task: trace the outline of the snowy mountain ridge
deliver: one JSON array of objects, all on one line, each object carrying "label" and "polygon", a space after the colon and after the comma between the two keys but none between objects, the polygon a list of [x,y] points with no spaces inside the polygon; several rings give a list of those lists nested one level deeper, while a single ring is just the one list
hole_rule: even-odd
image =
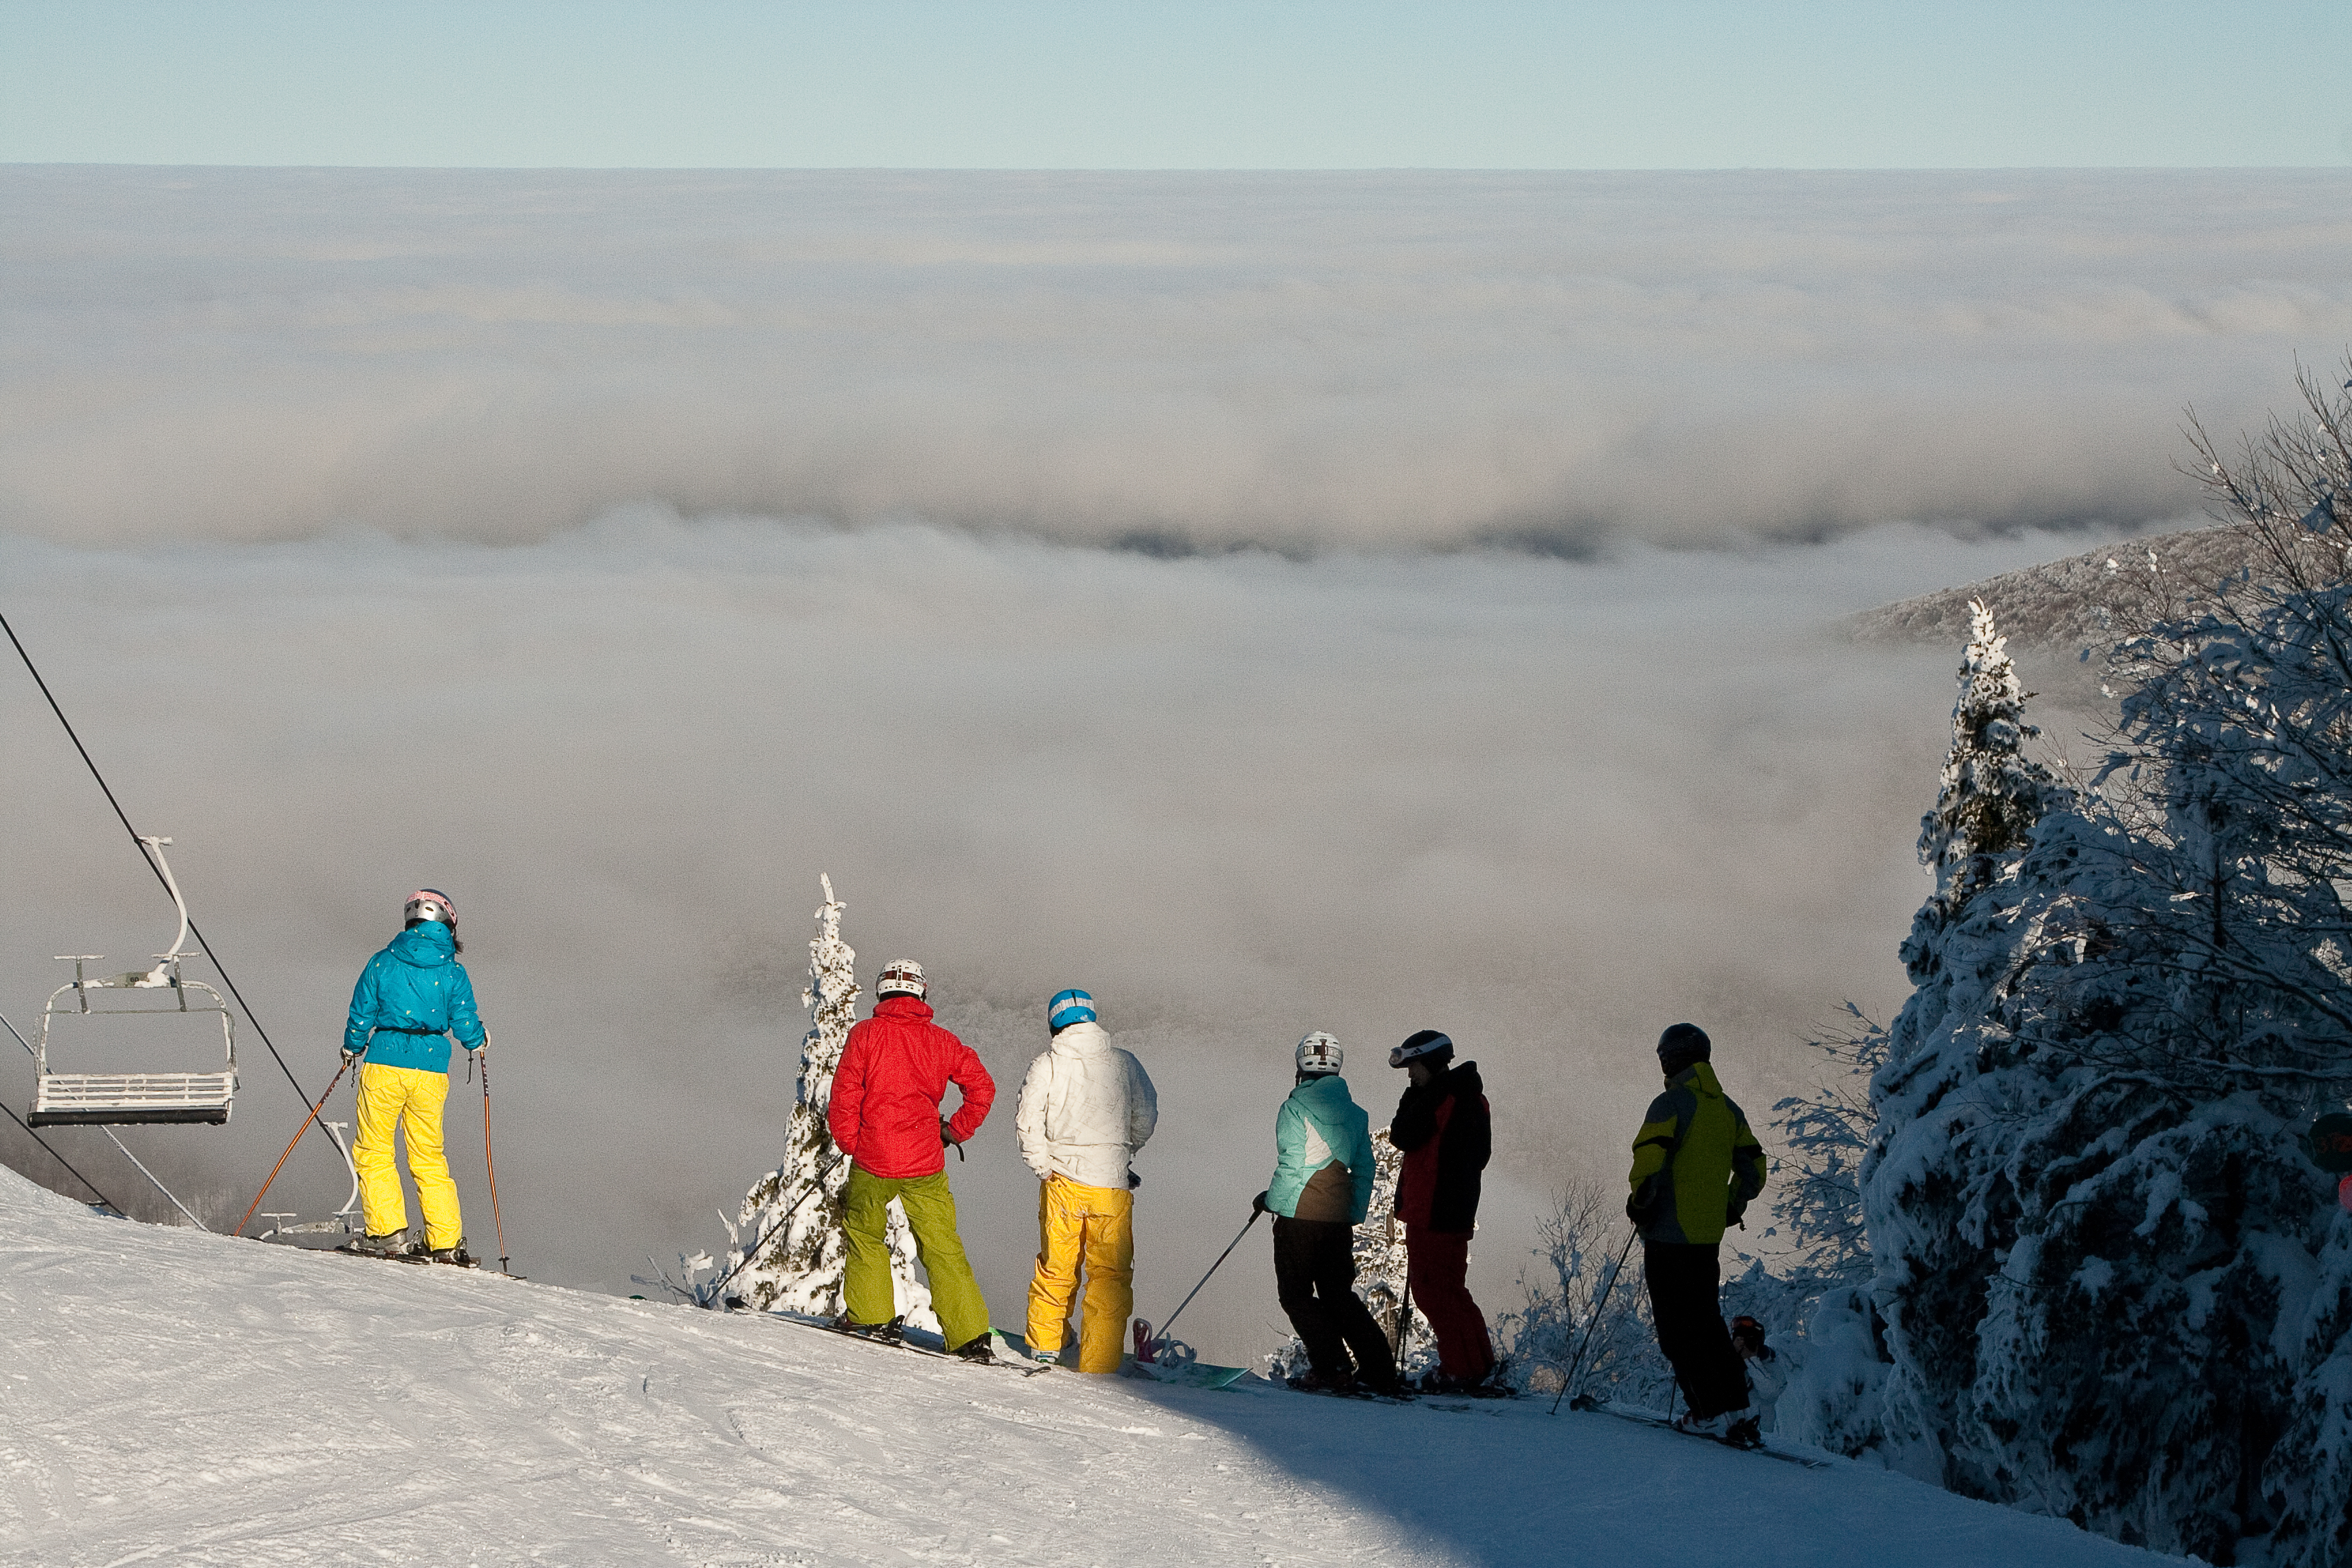
[{"label": "snowy mountain ridge", "polygon": [[2048,1520],[1966,1500],[1844,1460],[1813,1472],[1591,1415],[1548,1415],[1543,1404],[1395,1407],[1257,1391],[1213,1393],[1057,1373],[1034,1378],[908,1355],[764,1318],[611,1298],[456,1270],[397,1266],[110,1219],[0,1171],[0,1310],[12,1353],[0,1375],[0,1563],[1483,1563],[2085,1565],[2164,1561]]},{"label": "snowy mountain ridge", "polygon": [[2152,562],[2160,562],[2167,576],[2189,592],[2201,592],[2247,568],[2262,578],[2270,574],[2259,542],[2240,526],[2223,525],[2137,538],[1958,586],[1906,598],[1848,616],[1840,627],[1857,642],[1965,644],[1971,634],[1970,604],[1980,603],[1992,611],[2001,630],[2014,645],[2073,651],[2084,647],[2104,647],[2115,639],[2105,611],[2116,597],[2116,576],[2142,579]]}]

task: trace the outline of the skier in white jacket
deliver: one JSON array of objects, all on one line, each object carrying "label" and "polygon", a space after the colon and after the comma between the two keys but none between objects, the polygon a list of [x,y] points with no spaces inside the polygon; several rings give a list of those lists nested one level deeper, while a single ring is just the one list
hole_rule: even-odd
[{"label": "skier in white jacket", "polygon": [[1133,1303],[1132,1189],[1140,1184],[1129,1164],[1157,1126],[1156,1093],[1136,1057],[1109,1044],[1087,992],[1059,991],[1048,1005],[1052,1045],[1032,1062],[1020,1092],[1014,1121],[1023,1158],[1040,1179],[1040,1251],[1029,1294],[1027,1337],[1032,1356],[1051,1363],[1060,1361],[1083,1263],[1087,1275],[1076,1365],[1084,1373],[1118,1371]]}]

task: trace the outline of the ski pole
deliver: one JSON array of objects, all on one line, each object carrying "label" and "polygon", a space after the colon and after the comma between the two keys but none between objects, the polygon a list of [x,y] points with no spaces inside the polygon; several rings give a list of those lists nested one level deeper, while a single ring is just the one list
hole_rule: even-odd
[{"label": "ski pole", "polygon": [[[1401,1305],[1392,1348],[1392,1358],[1402,1374],[1405,1346],[1410,1338],[1411,1308],[1411,1285],[1408,1270],[1408,1278],[1401,1293]],[[1396,1206],[1393,1202],[1387,1233],[1392,1240],[1398,1223]]]},{"label": "ski pole", "polygon": [[808,1191],[803,1193],[767,1231],[760,1236],[751,1248],[746,1250],[741,1259],[710,1287],[712,1299],[719,1300],[720,1291],[758,1253],[809,1197],[823,1188],[825,1179],[841,1163],[843,1157],[837,1153],[818,1173]]},{"label": "ski pole", "polygon": [[509,1258],[503,1239],[502,1218],[497,1191],[491,1138],[491,1111],[487,1054],[489,1038],[486,1031],[483,1048],[479,1054],[484,1111],[485,1155],[499,1250],[499,1259],[502,1273],[509,1273]]},{"label": "ski pole", "polygon": [[1638,1232],[1629,1232],[1627,1241],[1606,1280],[1585,1334],[1558,1392],[1549,1414],[1555,1414],[1574,1379],[1600,1321],[1607,1301]]},{"label": "ski pole", "polygon": [[310,1109],[305,1120],[286,1149],[233,1234],[241,1235],[285,1163],[310,1126],[318,1121],[320,1110],[350,1068],[352,1058],[346,1054],[343,1063],[326,1090]]},{"label": "ski pole", "polygon": [[1187,1296],[1161,1326],[1158,1339],[1160,1342],[1164,1343],[1175,1321],[1252,1227],[1263,1211],[1254,1207],[1249,1220]]}]

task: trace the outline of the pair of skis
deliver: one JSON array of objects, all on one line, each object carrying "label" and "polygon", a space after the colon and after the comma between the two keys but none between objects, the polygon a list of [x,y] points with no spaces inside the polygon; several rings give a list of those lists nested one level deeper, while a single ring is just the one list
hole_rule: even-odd
[{"label": "pair of skis", "polygon": [[[388,1253],[363,1248],[352,1243],[346,1243],[327,1250],[341,1255],[416,1266],[436,1267],[449,1267],[488,1273],[482,1268],[481,1260],[468,1254],[455,1259],[437,1259],[425,1253],[415,1252]],[[499,1272],[495,1277],[521,1280],[527,1277]]]},{"label": "pair of skis", "polygon": [[1759,1443],[1754,1446],[1728,1442],[1724,1439],[1681,1426],[1654,1413],[1603,1403],[1589,1395],[1580,1394],[1570,1405],[1570,1409],[1600,1414],[1688,1438],[1811,1469],[1830,1469],[1828,1461],[1775,1449]]},{"label": "pair of skis", "polygon": [[[832,1320],[783,1311],[759,1311],[747,1314],[824,1331],[845,1339],[923,1356],[975,1366],[1008,1370],[1028,1377],[1049,1370],[1048,1364],[1032,1363],[1017,1350],[1012,1350],[1015,1359],[1006,1360],[992,1354],[985,1360],[964,1356],[948,1348],[939,1336],[918,1330],[903,1330],[892,1335],[841,1328]],[[992,1350],[1012,1349],[1014,1338],[991,1327]]]},{"label": "pair of skis", "polygon": [[[939,1359],[1012,1371],[1032,1377],[1055,1369],[1056,1363],[1033,1361],[1027,1354],[1025,1339],[992,1328],[989,1331],[996,1350],[1009,1352],[1012,1359],[992,1358],[983,1362],[958,1354],[935,1337],[921,1331],[903,1331],[893,1337],[838,1328],[833,1321],[791,1312],[765,1311],[753,1314],[824,1331],[846,1338]],[[1122,1363],[1120,1375],[1168,1384],[1213,1389],[1225,1387],[1245,1375],[1247,1369],[1188,1363],[1168,1365],[1139,1360]]]}]

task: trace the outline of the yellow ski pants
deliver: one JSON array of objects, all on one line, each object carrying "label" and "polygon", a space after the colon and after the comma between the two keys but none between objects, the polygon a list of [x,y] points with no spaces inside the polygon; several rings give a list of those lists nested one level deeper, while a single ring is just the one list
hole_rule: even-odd
[{"label": "yellow ski pants", "polygon": [[457,1246],[463,1237],[459,1196],[444,1152],[443,1111],[450,1083],[447,1073],[379,1065],[362,1060],[359,1070],[357,1137],[352,1157],[360,1181],[365,1227],[369,1235],[383,1236],[407,1228],[407,1208],[394,1158],[394,1131],[405,1127],[408,1163],[425,1219],[427,1247],[437,1250]]},{"label": "yellow ski pants", "polygon": [[1040,1184],[1041,1247],[1029,1293],[1026,1336],[1033,1350],[1059,1350],[1066,1341],[1072,1304],[1079,1290],[1079,1271],[1082,1261],[1087,1274],[1077,1368],[1086,1373],[1115,1373],[1120,1364],[1133,1304],[1132,1192],[1083,1185],[1057,1173]]}]

